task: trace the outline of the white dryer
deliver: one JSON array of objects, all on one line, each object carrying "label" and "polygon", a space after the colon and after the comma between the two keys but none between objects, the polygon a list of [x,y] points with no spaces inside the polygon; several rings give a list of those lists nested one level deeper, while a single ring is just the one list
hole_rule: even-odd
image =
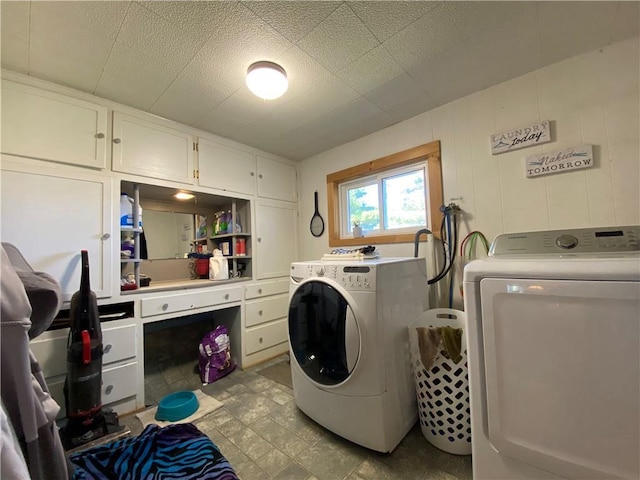
[{"label": "white dryer", "polygon": [[504,234],[496,238],[488,258],[471,262],[464,270],[464,302],[466,311],[472,431],[473,475],[476,479],[492,480],[640,478],[640,243],[640,226]]},{"label": "white dryer", "polygon": [[329,430],[357,444],[381,452],[391,452],[417,421],[417,405],[409,355],[407,326],[428,308],[427,281],[424,258],[383,258],[359,261],[317,261],[292,263],[291,270],[289,320],[289,338],[293,387],[295,403],[304,413]]}]

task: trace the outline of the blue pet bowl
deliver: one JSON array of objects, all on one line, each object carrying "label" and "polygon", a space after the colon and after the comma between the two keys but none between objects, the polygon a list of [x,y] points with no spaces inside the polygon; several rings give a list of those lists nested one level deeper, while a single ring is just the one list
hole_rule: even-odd
[{"label": "blue pet bowl", "polygon": [[181,420],[191,415],[199,409],[199,403],[197,397],[192,391],[179,391],[168,395],[161,399],[156,412],[155,419],[159,421],[168,421],[173,422]]}]

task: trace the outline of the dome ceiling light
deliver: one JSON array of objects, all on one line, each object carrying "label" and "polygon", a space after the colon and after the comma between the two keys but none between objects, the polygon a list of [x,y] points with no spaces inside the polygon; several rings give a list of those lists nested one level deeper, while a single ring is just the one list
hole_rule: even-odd
[{"label": "dome ceiling light", "polygon": [[266,100],[276,99],[284,94],[288,88],[288,82],[286,72],[282,67],[272,62],[266,61],[260,61],[252,64],[247,70],[246,83],[249,90],[257,96]]}]

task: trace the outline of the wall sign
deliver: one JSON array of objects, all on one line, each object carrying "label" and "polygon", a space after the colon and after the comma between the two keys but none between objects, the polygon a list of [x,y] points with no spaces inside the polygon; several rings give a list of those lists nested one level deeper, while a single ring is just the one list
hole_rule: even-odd
[{"label": "wall sign", "polygon": [[547,120],[524,127],[503,132],[491,135],[491,148],[494,155],[535,145],[547,143],[551,141],[549,125],[549,121]]},{"label": "wall sign", "polygon": [[580,169],[589,168],[593,166],[593,147],[589,144],[584,144],[553,152],[525,157],[526,165],[526,177],[532,177]]}]

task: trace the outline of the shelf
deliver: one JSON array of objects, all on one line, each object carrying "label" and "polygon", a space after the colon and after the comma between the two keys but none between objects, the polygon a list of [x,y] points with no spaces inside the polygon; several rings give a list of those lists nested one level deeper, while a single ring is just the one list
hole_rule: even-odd
[{"label": "shelf", "polygon": [[124,264],[125,263],[140,263],[144,260],[140,259],[123,259],[121,258],[120,262]]},{"label": "shelf", "polygon": [[237,256],[231,255],[222,255],[227,259],[234,259],[238,260],[247,259],[251,259],[251,256],[247,255],[242,256],[240,255],[235,255]]},{"label": "shelf", "polygon": [[206,237],[204,238],[199,238],[191,240],[191,242],[207,242],[207,238]]},{"label": "shelf", "polygon": [[129,232],[140,233],[142,232],[142,228],[140,227],[134,227],[124,226],[120,226],[120,231],[123,232]]},{"label": "shelf", "polygon": [[218,239],[223,239],[235,237],[249,237],[252,235],[249,233],[244,232],[241,232],[237,233],[233,233],[216,235],[216,236],[209,237],[210,240],[214,241]]}]

